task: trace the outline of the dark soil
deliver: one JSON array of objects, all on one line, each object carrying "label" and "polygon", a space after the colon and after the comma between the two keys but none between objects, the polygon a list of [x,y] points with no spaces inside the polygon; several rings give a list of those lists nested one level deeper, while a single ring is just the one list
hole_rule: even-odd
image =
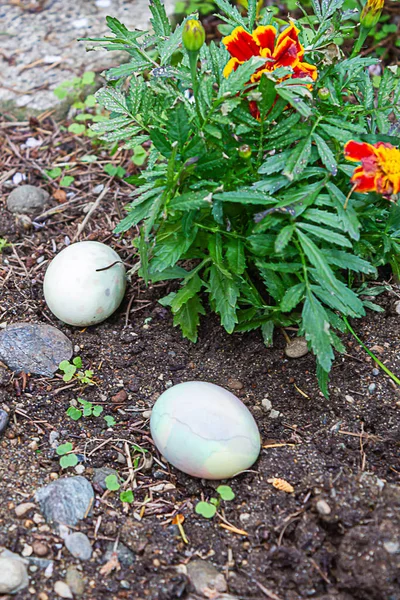
[{"label": "dark soil", "polygon": [[[242,599],[400,600],[400,530],[399,391],[382,371],[373,371],[376,365],[351,336],[343,336],[348,355],[338,357],[332,372],[331,399],[325,399],[317,388],[313,355],[292,361],[284,356],[285,337],[277,331],[273,348],[266,349],[258,333],[227,335],[213,316],[204,317],[197,345],[184,340],[172,324],[170,313],[156,302],[172,289],[170,282],[145,288],[142,281],[133,275],[121,308],[105,323],[83,330],[63,325],[49,312],[43,300],[42,283],[46,267],[68,238],[72,239],[84,215],[76,203],[25,231],[4,206],[9,190],[4,189],[0,201],[0,235],[15,244],[0,255],[0,324],[48,322],[60,328],[71,339],[86,368],[94,369],[95,387],[64,383],[60,374],[52,378],[16,375],[0,368],[0,406],[11,411],[12,419],[0,443],[0,545],[18,553],[39,539],[46,544],[55,563],[54,574],[47,580],[42,569],[32,572],[30,588],[14,596],[19,600],[38,598],[41,592],[54,599],[54,581],[65,579],[65,569],[75,561],[52,530],[31,520],[31,516],[18,519],[13,508],[31,499],[37,488],[64,474],[48,439],[51,431],[60,432],[59,442],[71,442],[85,469],[83,474],[91,481],[94,467],[112,466],[126,477],[124,439],[139,445],[155,458],[136,473],[135,502],[124,509],[117,495],[95,488],[96,500],[92,515],[77,527],[88,535],[95,549],[91,560],[82,564],[86,587],[84,599],[143,598],[166,600],[188,597],[189,586],[183,565],[198,557],[209,560],[226,576],[230,593]],[[225,530],[221,519],[207,520],[193,512],[196,502],[213,495],[218,483],[196,480],[168,467],[155,450],[150,436],[148,414],[158,395],[171,385],[190,380],[205,380],[233,389],[248,407],[258,423],[265,447],[253,469],[229,481],[236,495],[235,500],[224,504],[222,516],[233,528]],[[375,300],[385,309],[353,324],[359,335],[391,370],[400,374],[399,315],[393,310],[400,291],[396,288]],[[79,239],[95,239],[112,245],[131,266],[137,261],[128,236],[120,240],[111,234],[129,191],[125,185],[115,183]],[[118,424],[108,431],[102,418],[88,418],[75,422],[65,415],[71,401],[80,396],[103,406],[105,414],[113,415]],[[135,552],[135,564],[104,576],[100,573],[106,549],[118,539]],[[85,203],[96,200],[90,190],[107,176],[84,174],[77,188]],[[28,159],[16,165],[30,183],[45,185],[50,192],[54,192]],[[295,488],[293,494],[277,490],[267,480],[273,477],[283,478]],[[179,513],[185,517],[184,528],[190,544],[185,545],[171,519]],[[267,397],[279,415],[272,420],[261,403]],[[121,581],[129,581],[130,590],[121,587]],[[27,127],[19,136],[33,135]]]}]

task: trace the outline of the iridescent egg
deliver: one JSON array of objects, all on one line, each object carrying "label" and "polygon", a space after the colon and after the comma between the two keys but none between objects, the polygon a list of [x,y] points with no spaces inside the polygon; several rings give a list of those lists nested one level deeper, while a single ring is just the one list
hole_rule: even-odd
[{"label": "iridescent egg", "polygon": [[179,384],[170,388],[160,396],[153,407],[150,424],[152,436],[156,446],[163,456],[175,467],[192,476],[207,479],[227,479],[251,467],[258,457],[260,450],[260,436],[255,420],[245,405],[232,393],[217,385],[205,382],[193,381]]},{"label": "iridescent egg", "polygon": [[91,241],[85,241],[70,245],[61,251],[51,262],[46,272],[44,280],[44,294],[47,305],[53,314],[62,321],[68,324],[76,326],[88,326],[104,321],[118,308],[124,296],[126,284],[125,268],[118,254],[110,247],[102,243]]}]

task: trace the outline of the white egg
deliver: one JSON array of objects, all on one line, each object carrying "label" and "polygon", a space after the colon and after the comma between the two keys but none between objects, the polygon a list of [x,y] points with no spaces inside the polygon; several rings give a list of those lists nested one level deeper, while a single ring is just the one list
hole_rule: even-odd
[{"label": "white egg", "polygon": [[193,476],[212,480],[229,478],[240,472],[249,468],[256,461],[260,451],[260,436],[255,420],[245,405],[232,393],[217,385],[205,382],[194,381],[178,384],[170,388],[160,396],[153,407],[150,424],[152,437],[157,448],[170,463],[182,471]]},{"label": "white egg", "polygon": [[73,244],[62,250],[51,262],[46,272],[44,280],[44,296],[47,304],[52,313],[63,322],[76,326],[88,326],[104,321],[118,308],[124,296],[126,284],[125,268],[119,256],[113,249],[102,243],[91,241],[86,241]]}]

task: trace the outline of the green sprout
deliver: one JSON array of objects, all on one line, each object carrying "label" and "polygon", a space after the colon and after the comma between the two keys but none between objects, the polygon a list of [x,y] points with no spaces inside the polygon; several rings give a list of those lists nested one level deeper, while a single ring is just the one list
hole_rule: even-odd
[{"label": "green sprout", "polygon": [[121,502],[129,503],[129,504],[133,502],[134,500],[134,496],[132,490],[127,490],[120,493],[120,498]]},{"label": "green sprout", "polygon": [[81,357],[77,356],[72,360],[72,364],[70,361],[66,360],[61,361],[59,365],[59,370],[63,371],[63,381],[68,382],[75,378],[80,384],[85,385],[95,385],[93,378],[94,372],[91,370],[87,370],[81,371],[83,365]]},{"label": "green sprout", "polygon": [[76,466],[78,463],[78,459],[77,455],[73,451],[73,445],[69,442],[62,444],[57,447],[56,452],[60,457],[61,455],[60,461],[60,465],[63,469]]},{"label": "green sprout", "polygon": [[208,501],[202,501],[198,502],[195,508],[195,512],[200,515],[206,518],[210,519],[214,517],[217,511],[221,501],[230,501],[234,499],[235,495],[233,491],[230,486],[226,485],[220,485],[216,490],[219,495],[219,498],[212,498]]},{"label": "green sprout", "polygon": [[0,237],[0,253],[2,252],[4,248],[9,247],[12,245],[4,238]]},{"label": "green sprout", "polygon": [[117,475],[111,474],[105,478],[105,482],[107,490],[112,491],[117,491],[121,488]]}]

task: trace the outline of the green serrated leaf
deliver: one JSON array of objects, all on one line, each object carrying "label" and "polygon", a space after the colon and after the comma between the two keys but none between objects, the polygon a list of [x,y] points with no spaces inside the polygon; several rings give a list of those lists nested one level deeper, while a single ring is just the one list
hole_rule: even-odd
[{"label": "green serrated leaf", "polygon": [[236,315],[237,301],[239,295],[239,291],[235,282],[224,275],[218,267],[213,264],[210,269],[210,275],[209,292],[212,299],[215,303],[217,313],[220,315],[222,325],[228,333],[232,333],[238,320]]},{"label": "green serrated leaf", "polygon": [[310,341],[312,349],[317,357],[319,363],[326,372],[330,371],[334,355],[331,343],[330,329],[330,325],[328,317],[320,302],[309,290],[308,290],[302,313],[303,324],[306,340]]},{"label": "green serrated leaf", "polygon": [[290,155],[286,162],[286,166],[283,172],[283,176],[284,175],[291,181],[299,177],[300,174],[304,171],[308,164],[309,159],[311,154],[311,138],[307,137],[299,142],[294,149]]},{"label": "green serrated leaf", "polygon": [[287,225],[281,230],[276,238],[274,246],[276,254],[282,253],[290,241],[294,233],[295,229],[294,225]]},{"label": "green serrated leaf", "polygon": [[244,250],[244,245],[242,241],[236,238],[229,238],[225,244],[226,250],[226,258],[229,268],[234,274],[239,275],[243,274],[246,268],[246,262]]},{"label": "green serrated leaf", "polygon": [[332,175],[336,175],[338,167],[337,162],[334,156],[332,151],[328,145],[325,141],[321,136],[314,132],[313,134],[313,138],[317,146],[318,152],[322,162],[327,169]]},{"label": "green serrated leaf", "polygon": [[[200,321],[200,315],[205,315],[206,313],[198,296],[196,295],[188,300],[174,315],[173,322],[174,326],[178,326],[181,328],[183,336],[187,338],[194,343],[196,343],[198,334],[198,328]],[[171,302],[172,304],[173,299],[172,297]]]},{"label": "green serrated leaf", "polygon": [[306,287],[304,283],[299,283],[294,286],[288,289],[285,293],[280,304],[280,308],[282,312],[291,312],[299,303],[303,298],[305,293]]}]

